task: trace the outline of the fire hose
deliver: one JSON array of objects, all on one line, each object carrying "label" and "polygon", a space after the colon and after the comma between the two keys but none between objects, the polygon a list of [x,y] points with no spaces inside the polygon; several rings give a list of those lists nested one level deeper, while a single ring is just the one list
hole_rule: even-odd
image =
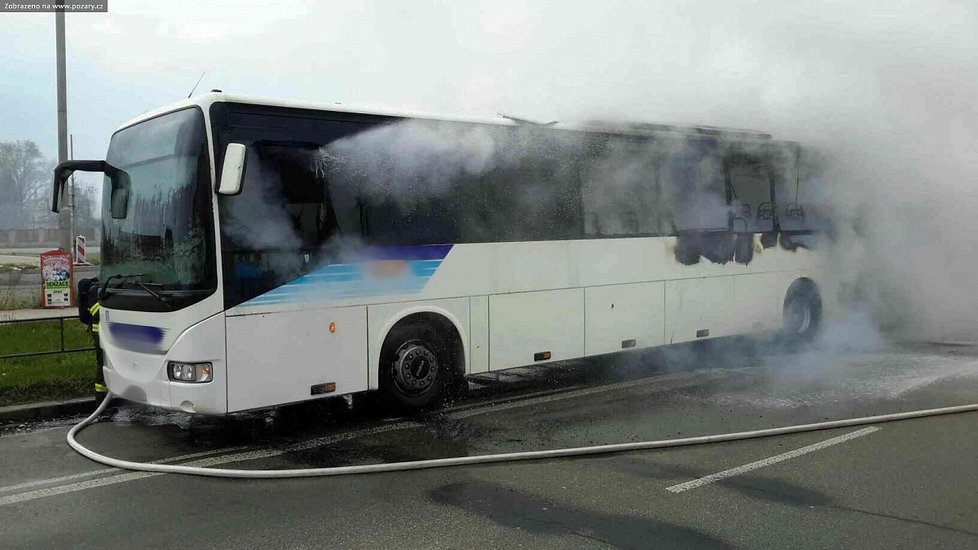
[{"label": "fire hose", "polygon": [[95,422],[115,396],[109,392],[97,409],[88,417],[71,428],[67,435],[67,443],[78,453],[94,461],[108,466],[136,471],[232,478],[292,478],[349,475],[426,469],[457,466],[558,458],[688,446],[735,441],[880,423],[935,416],[978,411],[978,404],[973,404],[929,409],[748,431],[683,438],[544,450],[457,457],[375,464],[315,468],[263,470],[214,468],[129,461],[106,456],[86,448],[76,440],[76,436],[85,428]]}]

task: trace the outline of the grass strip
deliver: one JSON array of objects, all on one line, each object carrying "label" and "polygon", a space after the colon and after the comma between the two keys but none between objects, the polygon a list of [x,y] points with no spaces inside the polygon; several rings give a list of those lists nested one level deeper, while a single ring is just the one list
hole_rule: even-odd
[{"label": "grass strip", "polygon": [[[87,351],[8,359],[0,359],[0,406],[87,396],[92,394],[95,371],[95,357],[93,351]],[[60,329],[58,320],[38,320],[29,322],[0,324],[0,355],[60,350]],[[65,319],[65,349],[92,347],[91,336],[80,322],[74,319]]]}]

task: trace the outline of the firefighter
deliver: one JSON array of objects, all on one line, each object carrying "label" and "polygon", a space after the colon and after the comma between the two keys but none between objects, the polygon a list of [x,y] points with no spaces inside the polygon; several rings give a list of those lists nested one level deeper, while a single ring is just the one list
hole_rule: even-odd
[{"label": "firefighter", "polygon": [[85,324],[92,335],[97,364],[96,368],[94,389],[96,398],[101,399],[107,392],[102,368],[104,363],[103,354],[99,339],[100,317],[100,306],[98,300],[99,281],[97,277],[80,281],[78,285],[78,297],[79,319]]}]

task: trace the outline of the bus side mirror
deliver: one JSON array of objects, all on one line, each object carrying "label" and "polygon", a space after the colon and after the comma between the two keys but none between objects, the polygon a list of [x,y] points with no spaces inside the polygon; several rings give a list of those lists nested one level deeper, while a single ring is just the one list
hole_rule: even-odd
[{"label": "bus side mirror", "polygon": [[59,212],[60,208],[59,206],[61,195],[64,189],[64,185],[67,179],[74,170],[62,163],[54,169],[52,201],[51,211],[57,213]]},{"label": "bus side mirror", "polygon": [[244,144],[236,143],[230,143],[226,148],[218,193],[222,195],[236,195],[240,193],[245,167],[245,163],[247,148]]},{"label": "bus side mirror", "polygon": [[67,180],[74,171],[97,172],[102,172],[109,178],[112,184],[111,205],[111,213],[113,218],[122,219],[126,217],[130,187],[128,173],[115,167],[103,160],[69,160],[61,163],[54,169],[52,201],[51,211],[55,213],[59,212],[59,206],[60,198]]},{"label": "bus side mirror", "polygon": [[59,212],[59,202],[66,182],[73,172],[77,171],[94,172],[101,172],[113,178],[124,172],[101,160],[69,160],[61,163],[54,169],[53,182],[52,204],[51,209],[55,213]]}]

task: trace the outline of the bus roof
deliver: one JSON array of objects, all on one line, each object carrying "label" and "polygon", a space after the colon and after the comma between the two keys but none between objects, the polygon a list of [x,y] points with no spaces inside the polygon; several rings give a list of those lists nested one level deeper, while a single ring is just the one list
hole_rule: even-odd
[{"label": "bus roof", "polygon": [[537,122],[515,116],[503,114],[493,117],[446,114],[359,105],[348,105],[340,103],[321,103],[230,94],[217,91],[212,91],[166,105],[146,112],[120,125],[117,131],[162,114],[185,107],[198,106],[206,111],[211,104],[222,102],[358,114],[380,115],[401,118],[515,126],[529,125],[557,129],[648,136],[667,134],[698,138],[735,138],[739,140],[772,140],[772,134],[754,130],[700,125],[678,125],[629,121],[595,120],[571,123],[553,121]]}]

